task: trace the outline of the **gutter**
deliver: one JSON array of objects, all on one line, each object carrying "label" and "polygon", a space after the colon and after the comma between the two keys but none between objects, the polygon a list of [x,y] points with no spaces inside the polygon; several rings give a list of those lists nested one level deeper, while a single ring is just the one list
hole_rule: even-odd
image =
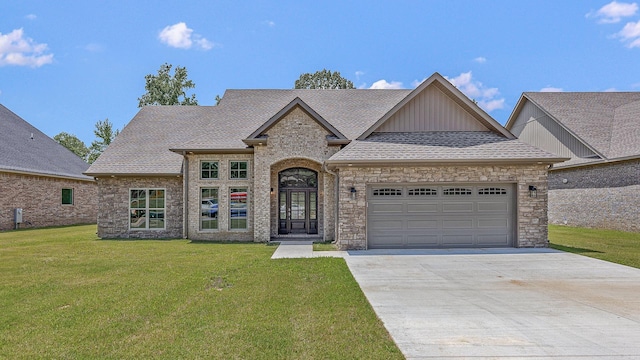
[{"label": "gutter", "polygon": [[93,182],[96,180],[91,177],[88,174],[87,177],[76,177],[72,175],[61,175],[45,173],[25,171],[16,170],[8,169],[4,169],[0,168],[0,172],[12,173],[17,174],[35,176],[49,177],[54,178],[80,181]]},{"label": "gutter", "polygon": [[522,159],[388,159],[366,160],[328,160],[325,162],[327,166],[334,168],[338,166],[360,166],[364,167],[381,166],[385,166],[422,165],[439,165],[462,164],[476,165],[481,164],[488,164],[492,165],[499,164],[512,164],[516,165],[529,164],[552,164],[566,161],[571,158],[526,158]]}]

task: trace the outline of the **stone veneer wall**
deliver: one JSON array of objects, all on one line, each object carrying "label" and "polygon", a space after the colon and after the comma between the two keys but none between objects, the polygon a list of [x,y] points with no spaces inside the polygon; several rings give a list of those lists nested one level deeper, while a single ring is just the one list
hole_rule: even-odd
[{"label": "stone veneer wall", "polygon": [[[98,237],[103,238],[183,238],[183,177],[174,177],[110,177],[98,178]],[[147,188],[160,188],[165,189],[165,230],[129,230],[129,190],[134,188],[138,189]]]},{"label": "stone veneer wall", "polygon": [[[547,214],[547,174],[546,165],[532,165],[510,166],[426,166],[404,167],[339,167],[340,182],[338,232],[338,245],[340,249],[366,249],[366,203],[367,185],[390,183],[473,183],[496,182],[517,184],[517,247],[548,247]],[[537,198],[529,197],[528,185],[537,186]],[[355,199],[351,199],[350,187],[355,187],[357,194]]]},{"label": "stone veneer wall", "polygon": [[[254,241],[254,219],[253,154],[196,154],[188,156],[188,221],[187,238],[194,240],[237,241]],[[230,194],[229,189],[235,187],[244,187],[248,189],[247,229],[229,229],[230,202],[229,198]],[[200,230],[200,214],[201,208],[200,191],[204,188],[218,188],[218,230]],[[200,161],[218,161],[219,165],[218,174],[218,179],[200,179]],[[230,161],[248,161],[248,179],[230,179]]]},{"label": "stone veneer wall", "polygon": [[[20,227],[36,227],[57,226],[79,224],[91,224],[97,222],[97,184],[93,181],[73,180],[53,177],[0,172],[0,225],[0,231],[14,229],[14,208],[23,208],[23,222]],[[62,188],[73,188],[73,205],[62,205]]]},{"label": "stone veneer wall", "polygon": [[[573,168],[552,170],[549,174],[549,223],[554,224],[559,224],[582,227],[611,229],[625,231],[640,232],[640,160],[635,160]],[[565,184],[562,179],[567,179]]]},{"label": "stone veneer wall", "polygon": [[[271,224],[277,216],[277,209],[271,205],[277,202],[277,172],[285,169],[288,163],[293,167],[306,167],[319,171],[319,193],[318,201],[319,211],[322,211],[322,221],[319,225],[323,231],[320,235],[326,240],[334,240],[334,219],[331,213],[335,211],[335,205],[334,176],[322,171],[320,165],[331,156],[340,150],[340,146],[328,145],[326,137],[330,133],[300,108],[296,107],[277,122],[266,132],[268,136],[266,145],[254,147],[254,227],[255,241],[265,242],[269,241],[275,227]],[[274,194],[270,195],[270,188],[274,188]]]}]

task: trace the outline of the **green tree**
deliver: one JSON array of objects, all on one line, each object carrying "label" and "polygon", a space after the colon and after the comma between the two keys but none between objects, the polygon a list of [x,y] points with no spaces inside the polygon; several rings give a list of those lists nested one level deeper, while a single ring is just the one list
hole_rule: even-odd
[{"label": "green tree", "polygon": [[318,71],[312,74],[308,73],[301,74],[299,79],[295,81],[294,88],[297,89],[355,89],[353,82],[341,76],[339,71],[334,72],[324,69],[322,71]]},{"label": "green tree", "polygon": [[150,74],[145,76],[145,85],[146,93],[139,98],[139,103],[138,107],[142,107],[148,105],[198,105],[195,94],[192,94],[189,98],[186,94],[186,90],[195,88],[194,82],[187,79],[187,71],[185,67],[176,66],[173,76],[169,74],[173,66],[165,62],[160,68],[157,75]]},{"label": "green tree", "polygon": [[90,153],[88,159],[88,163],[93,163],[102,153],[107,147],[115,138],[119,133],[118,129],[114,130],[113,125],[107,118],[103,121],[99,121],[95,124],[95,128],[94,133],[96,136],[96,140],[93,141],[89,149]]},{"label": "green tree", "polygon": [[90,150],[87,147],[84,142],[83,142],[78,138],[75,135],[64,132],[61,132],[53,137],[54,140],[60,144],[74,153],[85,161],[87,161]]}]

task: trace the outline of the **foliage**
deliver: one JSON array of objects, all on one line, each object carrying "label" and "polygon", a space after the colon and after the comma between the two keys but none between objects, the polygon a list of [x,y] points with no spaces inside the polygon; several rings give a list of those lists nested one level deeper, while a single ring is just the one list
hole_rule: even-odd
[{"label": "foliage", "polygon": [[53,137],[54,140],[66,148],[74,153],[78,156],[85,161],[88,161],[88,156],[90,152],[89,148],[78,138],[75,135],[64,132],[61,132]]},{"label": "foliage", "polygon": [[640,268],[640,233],[625,232],[612,230],[579,228],[573,227],[554,225],[549,225],[549,237],[552,247],[556,249],[617,263],[634,267]]},{"label": "foliage", "polygon": [[215,99],[216,103],[216,105],[220,105],[219,104],[222,99],[219,95],[216,95]]},{"label": "foliage", "polygon": [[113,130],[113,125],[107,118],[103,121],[99,121],[95,124],[95,128],[94,133],[97,139],[93,141],[89,149],[90,153],[88,159],[88,163],[93,163],[102,153],[106,148],[115,138],[119,133],[119,129]]},{"label": "foliage", "polygon": [[176,66],[173,76],[169,74],[172,68],[172,65],[165,63],[160,68],[157,75],[150,74],[145,76],[145,85],[146,93],[139,98],[139,103],[138,107],[142,107],[148,105],[199,105],[194,94],[189,97],[186,94],[186,90],[195,88],[194,82],[187,79],[187,71],[185,67]]},{"label": "foliage", "polygon": [[308,73],[301,74],[299,79],[295,81],[294,89],[355,89],[353,82],[341,76],[339,71],[334,72],[325,69],[312,73],[314,74]]},{"label": "foliage", "polygon": [[155,358],[178,359],[401,359],[402,355],[373,311],[342,259],[328,258],[271,260],[275,247],[252,243],[196,243],[181,239],[128,241],[98,240],[95,225],[0,232],[0,359],[148,359]]}]

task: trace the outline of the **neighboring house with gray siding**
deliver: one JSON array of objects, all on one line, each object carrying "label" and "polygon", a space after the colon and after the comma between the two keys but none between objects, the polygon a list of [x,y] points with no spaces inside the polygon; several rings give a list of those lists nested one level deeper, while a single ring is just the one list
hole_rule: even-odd
[{"label": "neighboring house with gray siding", "polygon": [[570,157],[568,161],[553,166],[549,171],[549,223],[586,227],[614,229],[640,232],[640,92],[571,92],[547,93],[525,92],[521,97],[505,127],[522,141],[563,157]]},{"label": "neighboring house with gray siding", "polygon": [[85,173],[96,178],[99,189],[98,235],[103,238],[186,238],[197,240],[264,242],[280,238],[303,237],[335,241],[341,249],[479,247],[547,247],[547,167],[565,159],[518,141],[514,136],[436,72],[414,90],[227,90],[218,106],[148,106],[141,109],[110,146]]},{"label": "neighboring house with gray siding", "polygon": [[97,185],[93,178],[82,174],[88,169],[89,165],[73,153],[53,140],[5,107],[0,104],[0,231],[16,228],[16,209],[22,209],[22,222],[17,225],[21,228],[96,223],[97,213]]}]

